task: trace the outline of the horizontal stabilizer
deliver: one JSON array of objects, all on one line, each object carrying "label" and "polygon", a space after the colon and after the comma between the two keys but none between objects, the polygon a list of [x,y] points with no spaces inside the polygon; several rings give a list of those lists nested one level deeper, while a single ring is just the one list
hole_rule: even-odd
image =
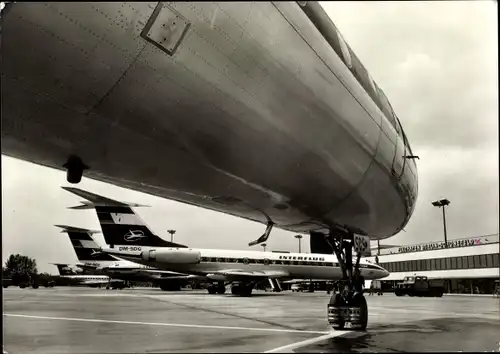
[{"label": "horizontal stabilizer", "polygon": [[71,226],[63,225],[53,225],[55,226],[64,229],[60,232],[73,232],[80,233],[93,234],[100,233],[101,231],[85,229]]},{"label": "horizontal stabilizer", "polygon": [[72,207],[69,209],[88,209],[92,208],[96,206],[119,207],[149,207],[148,205],[144,205],[133,203],[120,202],[112,199],[108,198],[86,191],[82,190],[78,188],[71,187],[67,187],[63,186],[61,188],[81,197],[89,201],[90,202],[82,202],[83,205]]}]

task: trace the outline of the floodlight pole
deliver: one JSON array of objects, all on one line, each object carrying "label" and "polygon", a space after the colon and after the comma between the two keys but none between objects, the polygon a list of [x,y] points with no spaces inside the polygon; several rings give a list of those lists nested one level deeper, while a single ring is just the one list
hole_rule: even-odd
[{"label": "floodlight pole", "polygon": [[445,207],[450,204],[450,201],[446,199],[440,199],[442,200],[435,201],[431,203],[433,206],[442,208],[443,222],[444,234],[445,248],[448,248],[447,239],[447,235],[446,218]]},{"label": "floodlight pole", "polygon": [[166,231],[170,234],[171,238],[171,242],[173,242],[173,237],[176,232],[176,230],[174,230],[170,229],[172,230],[168,230]]},{"label": "floodlight pole", "polygon": [[445,248],[448,248],[447,241],[447,233],[446,220],[445,205],[443,205],[442,208],[443,221],[444,233]]},{"label": "floodlight pole", "polygon": [[301,240],[303,237],[303,236],[299,234],[295,236],[294,237],[298,239],[298,243],[299,247],[298,249],[300,254],[301,252]]}]

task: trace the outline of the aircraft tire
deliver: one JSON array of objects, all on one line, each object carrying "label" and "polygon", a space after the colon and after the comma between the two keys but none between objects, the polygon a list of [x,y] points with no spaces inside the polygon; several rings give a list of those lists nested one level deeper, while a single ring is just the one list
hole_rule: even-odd
[{"label": "aircraft tire", "polygon": [[226,290],[225,286],[223,285],[218,285],[217,288],[217,293],[220,294],[224,294]]},{"label": "aircraft tire", "polygon": [[252,286],[242,286],[240,295],[246,297],[251,296],[253,288]]},{"label": "aircraft tire", "polygon": [[345,305],[344,301],[339,293],[334,293],[331,297],[328,306],[328,320],[333,329],[337,330],[341,330],[344,328],[345,324],[344,318],[342,316],[339,308]]},{"label": "aircraft tire", "polygon": [[367,304],[366,299],[362,294],[358,294],[358,295],[353,296],[352,303],[352,307],[360,308],[359,309],[359,317],[357,321],[352,321],[351,324],[353,328],[361,331],[365,331],[367,327],[368,319],[368,308]]},{"label": "aircraft tire", "polygon": [[209,286],[207,289],[209,294],[216,294],[217,289],[216,288],[216,287],[212,285],[213,286]]}]

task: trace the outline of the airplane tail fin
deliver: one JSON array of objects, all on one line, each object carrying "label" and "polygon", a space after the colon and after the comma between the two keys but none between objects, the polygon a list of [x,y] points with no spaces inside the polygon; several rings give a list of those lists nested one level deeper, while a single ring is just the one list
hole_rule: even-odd
[{"label": "airplane tail fin", "polygon": [[110,255],[99,253],[101,246],[95,242],[91,235],[100,232],[81,228],[64,225],[54,225],[57,227],[61,228],[63,233],[67,233],[79,261],[84,262],[115,261],[118,260]]},{"label": "airplane tail fin", "polygon": [[167,241],[159,237],[153,233],[139,216],[133,211],[132,207],[140,207],[145,205],[120,202],[73,187],[61,187],[70,192],[86,199],[80,206],[72,207],[69,209],[86,209],[95,208],[102,230],[103,235],[106,243],[112,247],[115,245],[129,245],[159,247],[170,247],[187,248],[187,246]]}]

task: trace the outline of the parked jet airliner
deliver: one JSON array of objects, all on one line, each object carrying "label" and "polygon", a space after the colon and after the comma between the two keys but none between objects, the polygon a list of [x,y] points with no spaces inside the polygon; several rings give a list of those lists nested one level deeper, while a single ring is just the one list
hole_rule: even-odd
[{"label": "parked jet airliner", "polygon": [[[167,247],[159,245],[158,236],[153,235],[145,223],[132,209],[121,202],[116,201],[75,188],[62,187],[65,189],[90,201],[84,204],[85,209],[94,206],[101,226],[105,242],[114,248],[101,248],[102,255],[113,256],[148,266],[175,272],[202,276],[217,282],[221,282],[220,286],[213,286],[208,289],[210,293],[223,293],[225,289],[225,282],[233,283],[232,293],[239,295],[250,295],[254,286],[259,282],[270,279],[295,278],[309,279],[340,280],[342,276],[342,271],[335,255],[291,253],[280,253],[253,251],[209,249],[198,249],[182,247]],[[380,266],[361,260],[360,265],[360,272],[363,277],[370,280],[386,277],[389,273]],[[131,239],[131,234],[142,235]],[[76,209],[82,209],[79,205]]]},{"label": "parked jet airliner", "polygon": [[53,264],[57,266],[60,277],[69,279],[73,281],[75,285],[82,285],[92,287],[102,287],[102,286],[121,289],[125,286],[124,282],[120,280],[113,279],[107,275],[93,274],[80,274],[84,272],[78,271],[73,267],[67,264],[55,263]]},{"label": "parked jet airliner", "polygon": [[[55,225],[63,229],[63,232],[67,233],[78,259],[81,263],[80,268],[86,269],[97,274],[104,274],[115,279],[127,281],[148,281],[159,285],[162,290],[180,290],[181,285],[185,284],[189,281],[194,281],[197,277],[169,271],[162,270],[120,259],[110,255],[99,252],[101,247],[92,237],[95,231],[70,226],[60,225]],[[125,236],[125,240],[130,239]]]}]

